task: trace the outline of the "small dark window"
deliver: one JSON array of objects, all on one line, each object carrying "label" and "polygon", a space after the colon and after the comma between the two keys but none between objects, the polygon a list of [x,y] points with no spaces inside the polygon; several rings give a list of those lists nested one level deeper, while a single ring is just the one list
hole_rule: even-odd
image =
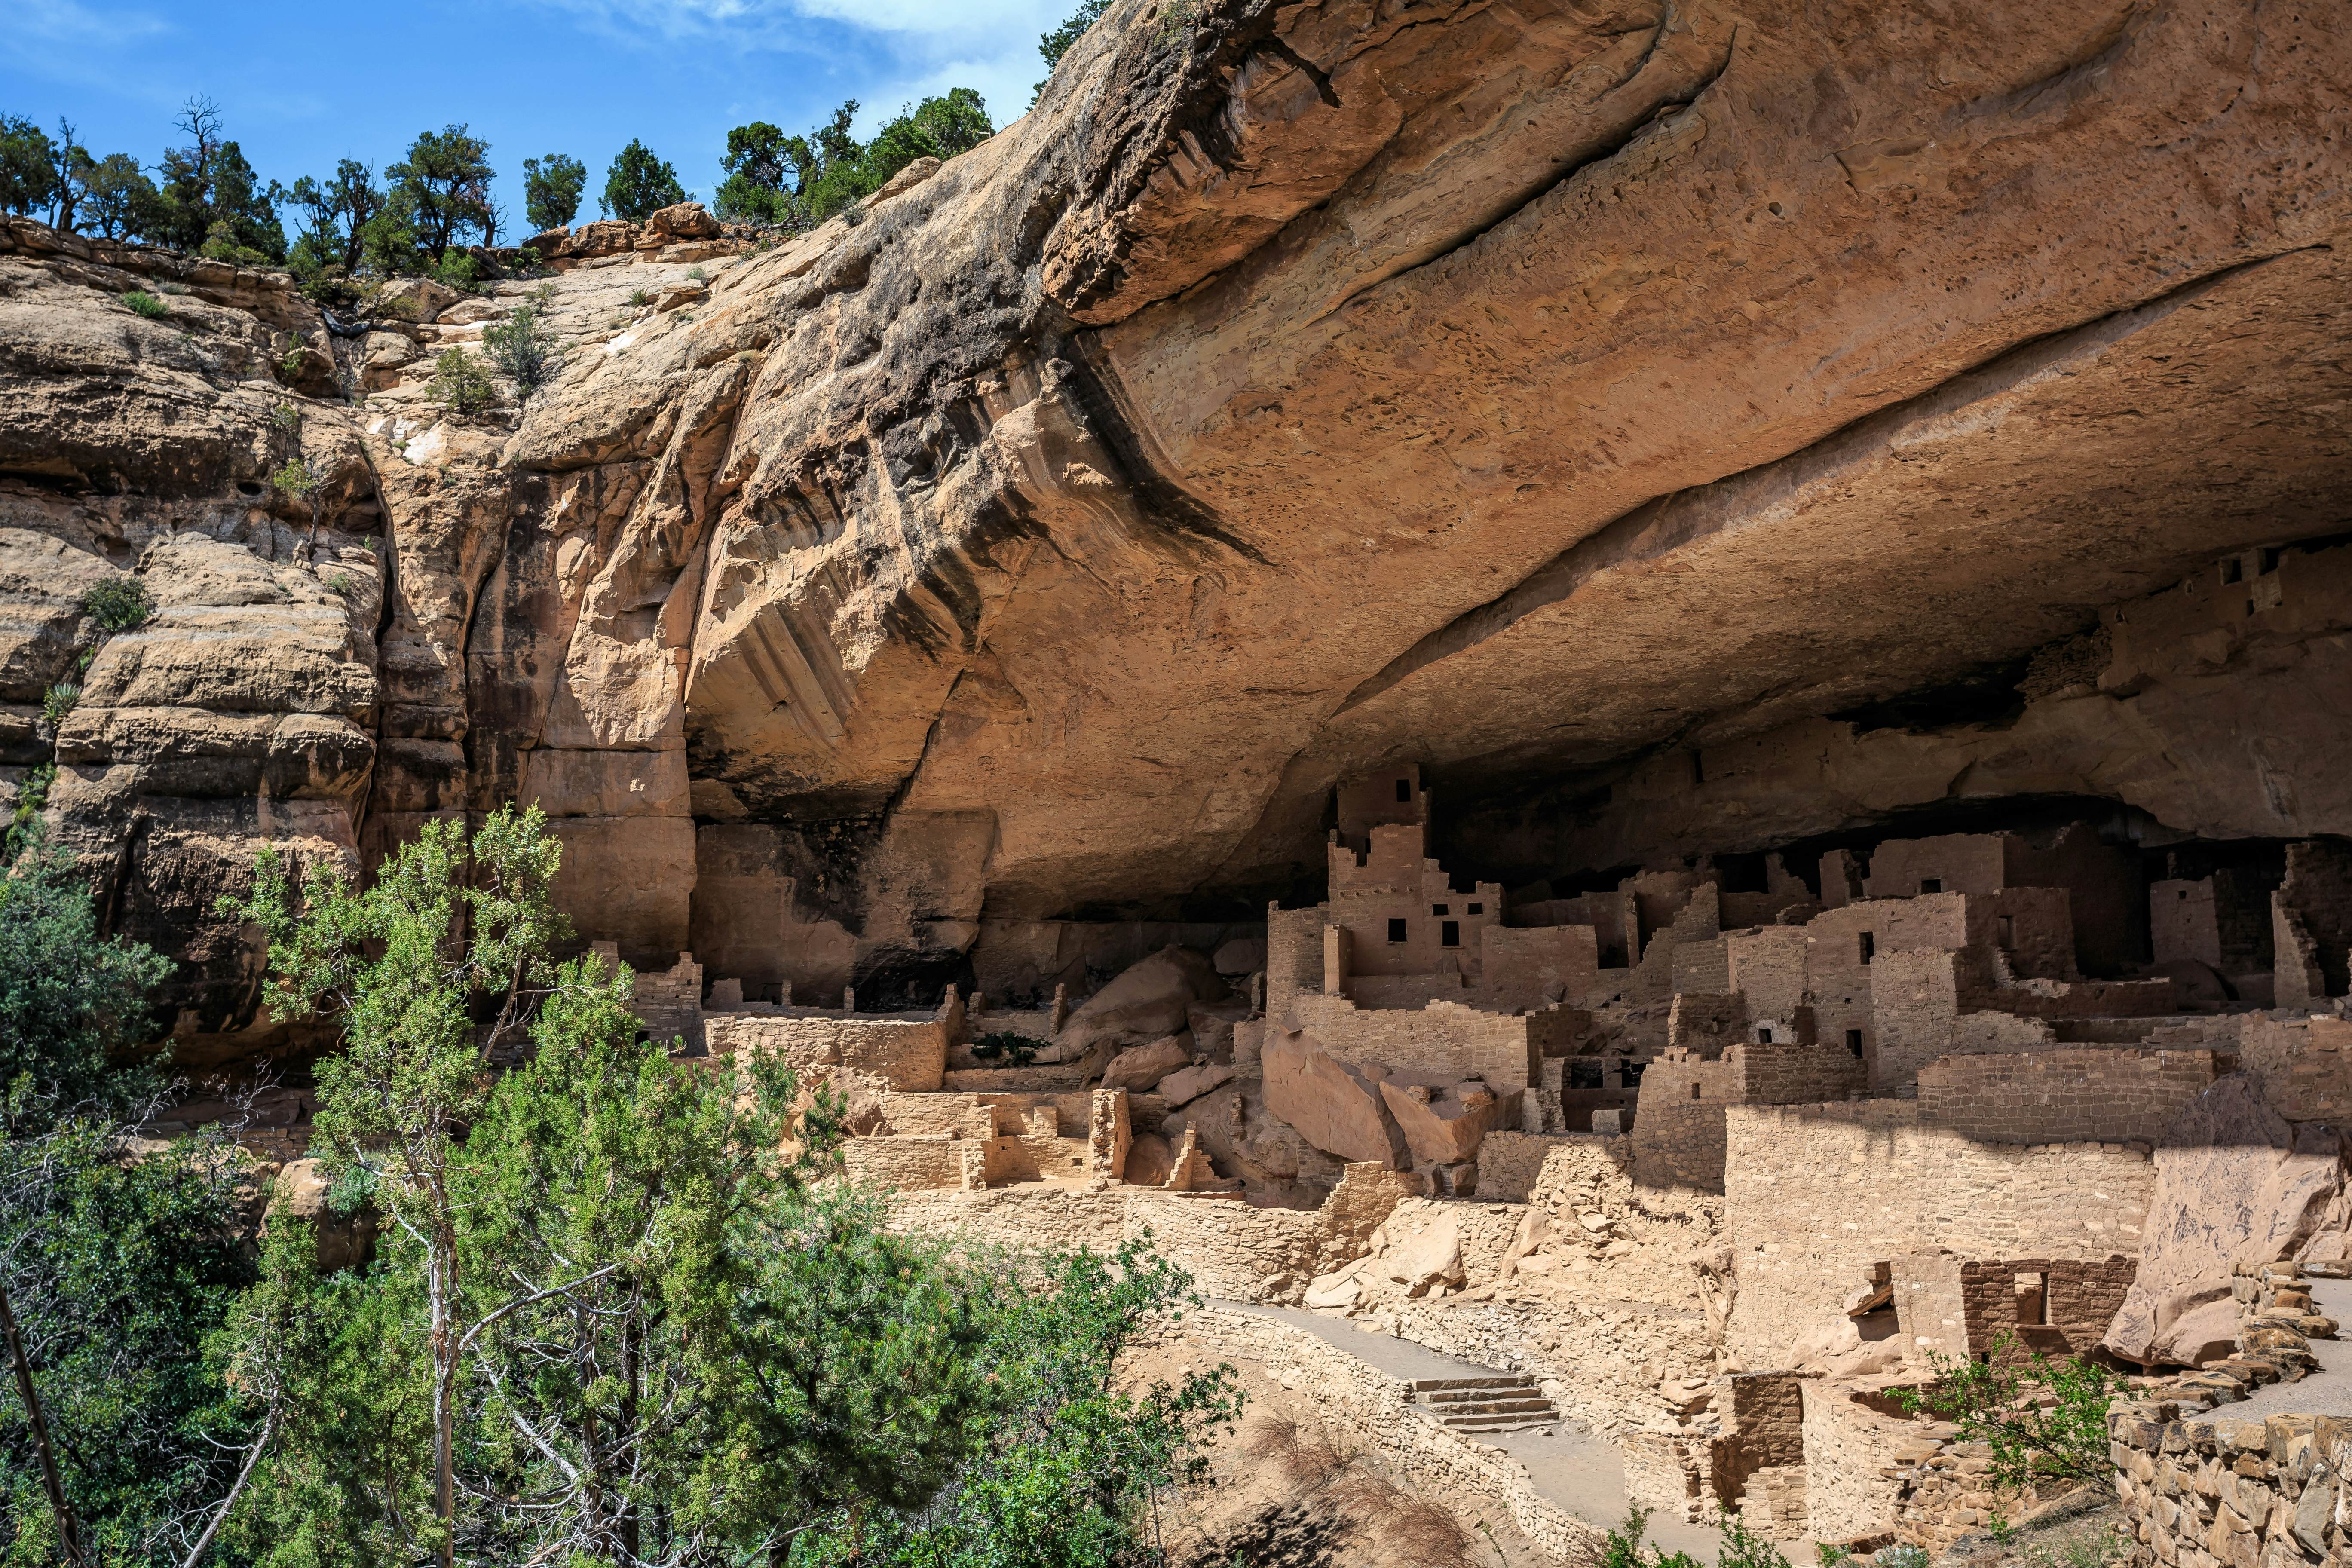
[{"label": "small dark window", "polygon": [[1769,1026],[1760,1026],[1758,1032],[1758,1043],[1774,1043],[1774,1037],[1773,1030]]},{"label": "small dark window", "polygon": [[1873,932],[1865,931],[1859,933],[1858,948],[1860,963],[1869,964],[1874,957],[1874,940]]},{"label": "small dark window", "polygon": [[1604,1087],[1602,1063],[1597,1060],[1571,1058],[1567,1064],[1565,1087],[1574,1089],[1598,1090]]},{"label": "small dark window", "polygon": [[1476,916],[1484,913],[1483,902],[1474,902],[1467,903],[1466,911],[1469,915]]},{"label": "small dark window", "polygon": [[2282,553],[2281,549],[2265,547],[2259,552],[2259,574],[2268,574],[2273,573],[2278,569]]},{"label": "small dark window", "polygon": [[2190,895],[2189,889],[2181,889],[2178,895],[2180,900],[2184,901],[2188,900]]},{"label": "small dark window", "polygon": [[1407,921],[1402,918],[1392,918],[1388,921],[1388,941],[1391,942],[1402,942],[1407,941]]},{"label": "small dark window", "polygon": [[2003,915],[1997,917],[1997,942],[2000,946],[2005,949],[2013,947],[2013,923],[2012,917]]},{"label": "small dark window", "polygon": [[1853,1055],[1858,1058],[1864,1055],[1864,1044],[1863,1031],[1857,1028],[1850,1028],[1844,1031],[1846,1047]]},{"label": "small dark window", "polygon": [[1694,1101],[1702,1098],[1702,1084],[1694,1081],[1690,1086],[1690,1097]]},{"label": "small dark window", "polygon": [[1461,929],[1459,921],[1448,920],[1441,922],[1442,945],[1445,947],[1457,947],[1461,945]]},{"label": "small dark window", "polygon": [[1938,879],[1923,879],[1920,884],[1920,893],[1926,894],[1940,893],[1943,889],[1942,880]]},{"label": "small dark window", "polygon": [[1409,778],[1401,778],[1395,782],[1396,800],[1401,803],[1410,803],[1412,796],[1411,784]]},{"label": "small dark window", "polygon": [[2240,560],[2234,557],[2222,562],[2221,565],[2221,581],[2225,585],[2232,585],[2242,582],[2242,567]]},{"label": "small dark window", "polygon": [[1432,905],[1432,912],[1433,916],[1442,917],[1449,914],[1449,905],[1443,903],[1436,903]]}]

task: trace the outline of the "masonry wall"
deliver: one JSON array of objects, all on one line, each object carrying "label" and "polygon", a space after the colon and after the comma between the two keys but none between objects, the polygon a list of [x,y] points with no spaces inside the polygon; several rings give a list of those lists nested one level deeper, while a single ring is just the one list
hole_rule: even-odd
[{"label": "masonry wall", "polygon": [[852,1015],[814,1015],[801,1016],[710,1016],[705,1021],[705,1033],[713,1055],[730,1055],[742,1051],[779,1054],[794,1067],[839,1066],[905,1092],[931,1092],[942,1088],[950,1026],[940,1020],[868,1018]]},{"label": "masonry wall", "polygon": [[1737,1104],[1794,1104],[1842,1100],[1866,1088],[1866,1065],[1840,1044],[1778,1040],[1769,1043],[1752,1040],[1735,1046],[1727,1055],[1732,1075],[1727,1096]]},{"label": "masonry wall", "polygon": [[2200,1096],[2222,1071],[2211,1051],[2055,1047],[2031,1054],[1955,1055],[1929,1062],[1917,1071],[1918,1099],[1923,1120],[1980,1141],[2029,1144],[2091,1141],[2154,1142],[2175,1115]]},{"label": "masonry wall", "polygon": [[1727,1108],[1725,1213],[1739,1283],[1728,1338],[1735,1353],[1762,1357],[1830,1320],[1854,1291],[1873,1280],[1875,1264],[1899,1254],[1945,1247],[1967,1258],[2102,1258],[2119,1253],[2136,1257],[2155,1173],[2148,1151],[2119,1143],[2002,1144],[1979,1142],[1945,1128],[1925,1125],[1915,1101],[1867,1100],[1819,1106]]},{"label": "masonry wall", "polygon": [[1759,1019],[1790,1020],[1807,1001],[1809,938],[1804,926],[1769,926],[1751,931],[1732,931],[1724,938],[1727,961],[1728,989],[1745,994],[1750,1016]]},{"label": "masonry wall", "polygon": [[853,1181],[888,1189],[908,1190],[958,1188],[961,1184],[963,1142],[943,1133],[929,1134],[848,1139],[842,1147],[846,1173]]},{"label": "masonry wall", "polygon": [[1848,1387],[1806,1379],[1801,1387],[1801,1443],[1805,1461],[1810,1534],[1825,1542],[1844,1541],[1889,1530],[1898,1515],[1903,1488],[1897,1459],[1932,1444],[1923,1442],[1923,1423],[1862,1403]]},{"label": "masonry wall", "polygon": [[2228,1405],[2206,1415],[2201,1402],[2158,1400],[2120,1405],[2109,1415],[2110,1448],[2129,1547],[2126,1568],[2296,1568],[2310,1563],[2341,1563],[2352,1552],[2352,1417],[2337,1415],[2274,1415],[2264,1417],[2232,1417]]},{"label": "masonry wall", "polygon": [[1482,930],[1483,976],[1475,1003],[1481,1007],[1506,1012],[1538,1009],[1560,1002],[1578,1002],[1591,991],[1598,980],[1598,949],[1595,932],[1589,927],[1511,928],[1491,923]]}]

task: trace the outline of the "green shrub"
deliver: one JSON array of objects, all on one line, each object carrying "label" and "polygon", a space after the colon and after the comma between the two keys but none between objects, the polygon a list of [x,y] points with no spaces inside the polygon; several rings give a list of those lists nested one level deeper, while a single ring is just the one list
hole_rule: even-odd
[{"label": "green shrub", "polygon": [[1930,1558],[1926,1549],[1915,1544],[1905,1543],[1883,1548],[1874,1553],[1872,1560],[1876,1568],[1929,1568]]},{"label": "green shrub", "polygon": [[353,585],[352,580],[347,574],[336,573],[325,578],[322,585],[330,592],[339,596],[348,596]]},{"label": "green shrub", "polygon": [[515,308],[505,321],[484,330],[482,342],[491,363],[503,374],[514,380],[526,396],[548,380],[561,365],[561,356],[555,334],[546,326],[545,312],[555,293],[551,286],[541,286]]},{"label": "green shrub", "polygon": [[654,297],[646,290],[641,288],[632,290],[626,302],[632,307],[640,308],[652,304]]},{"label": "green shrub", "polygon": [[474,258],[463,252],[451,249],[443,252],[438,265],[433,269],[431,276],[445,286],[464,292],[470,292],[477,289],[481,270]]},{"label": "green shrub", "polygon": [[706,281],[708,274],[705,268],[698,264],[689,267],[685,276],[688,279],[698,282]]},{"label": "green shrub", "polygon": [[457,414],[469,416],[486,410],[495,399],[496,387],[483,364],[461,346],[454,346],[436,356],[435,374],[426,388],[427,397]]},{"label": "green shrub", "polygon": [[54,782],[56,769],[54,763],[43,763],[29,769],[19,787],[16,802],[5,832],[5,846],[0,846],[0,868],[15,866],[26,850],[31,848],[40,835],[39,815],[45,809],[47,794]]},{"label": "green shrub", "polygon": [[972,1043],[971,1051],[975,1057],[984,1060],[1006,1059],[1007,1065],[1018,1067],[1030,1065],[1034,1059],[1039,1041],[1013,1032],[995,1032],[982,1037]]},{"label": "green shrub", "polygon": [[278,363],[277,370],[283,380],[291,381],[299,376],[305,364],[306,346],[299,340],[290,345],[286,353]]},{"label": "green shrub", "polygon": [[105,579],[86,591],[81,601],[83,609],[110,633],[132,631],[148,621],[153,611],[152,598],[142,579],[127,576]]},{"label": "green shrub", "polygon": [[272,424],[281,432],[289,435],[296,433],[300,427],[302,417],[300,411],[290,404],[280,403],[273,406],[270,416]]},{"label": "green shrub", "polygon": [[318,477],[311,466],[298,458],[290,458],[270,474],[270,484],[281,493],[298,499],[308,498],[316,488]]},{"label": "green shrub", "polygon": [[78,701],[81,692],[80,685],[71,682],[59,682],[47,688],[43,700],[43,716],[53,723],[59,721],[69,713]]},{"label": "green shrub", "polygon": [[138,315],[150,320],[159,319],[168,313],[168,306],[161,299],[143,289],[133,289],[121,295],[121,302]]},{"label": "green shrub", "polygon": [[1961,1440],[1986,1443],[1992,1452],[1988,1479],[1996,1490],[2015,1490],[2046,1480],[2102,1480],[2111,1473],[2106,1418],[2108,1405],[2124,1385],[2115,1373],[2076,1357],[2060,1363],[2036,1351],[2021,1370],[2008,1364],[2016,1343],[2013,1335],[1998,1336],[1986,1361],[1979,1362],[1928,1352],[1933,1382],[1922,1389],[1895,1391],[1905,1408],[1958,1425]]}]

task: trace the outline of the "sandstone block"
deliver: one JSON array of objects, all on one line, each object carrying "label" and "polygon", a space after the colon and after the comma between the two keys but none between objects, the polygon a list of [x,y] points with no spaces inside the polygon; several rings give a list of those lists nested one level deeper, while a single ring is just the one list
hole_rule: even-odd
[{"label": "sandstone block", "polygon": [[1171,1073],[1159,1081],[1159,1089],[1171,1107],[1182,1106],[1234,1079],[1234,1070],[1229,1067],[1213,1063],[1202,1063]]},{"label": "sandstone block", "polygon": [[[1116,1055],[1104,1071],[1101,1086],[1104,1089],[1124,1089],[1137,1093],[1150,1090],[1170,1075],[1185,1067],[1191,1059],[1190,1042],[1182,1036],[1171,1036],[1147,1045],[1131,1047]],[[1171,1104],[1181,1103],[1171,1098]]]},{"label": "sandstone block", "polygon": [[1406,1145],[1372,1079],[1362,1070],[1332,1057],[1302,1033],[1269,1037],[1261,1055],[1266,1110],[1288,1123],[1311,1145],[1343,1160],[1373,1163],[1393,1170],[1409,1163]]},{"label": "sandstone block", "polygon": [[1073,1013],[1055,1038],[1064,1059],[1073,1059],[1098,1043],[1132,1044],[1160,1039],[1187,1027],[1189,1010],[1193,1002],[1221,998],[1225,989],[1204,957],[1188,949],[1171,945],[1129,967]]},{"label": "sandstone block", "polygon": [[1380,1083],[1380,1092],[1416,1160],[1435,1164],[1457,1163],[1473,1159],[1485,1134],[1500,1122],[1503,1108],[1497,1098],[1482,1087],[1460,1085],[1435,1094],[1388,1079]]}]

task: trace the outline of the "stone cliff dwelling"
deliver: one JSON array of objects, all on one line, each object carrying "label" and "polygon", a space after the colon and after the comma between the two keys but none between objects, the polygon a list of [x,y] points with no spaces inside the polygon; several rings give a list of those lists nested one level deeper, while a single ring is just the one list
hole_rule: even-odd
[{"label": "stone cliff dwelling", "polygon": [[[2343,174],[2352,32],[2324,5],[1876,6],[1433,7],[1408,27],[1358,11],[1212,3],[1175,43],[1118,0],[1022,119],[947,163],[917,163],[856,212],[776,244],[688,206],[538,237],[549,274],[458,295],[413,279],[341,334],[283,277],[0,219],[0,813],[38,819],[90,879],[106,927],[165,950],[182,1126],[266,1076],[254,1145],[300,1153],[316,1039],[261,1010],[259,941],[219,916],[263,846],[362,875],[426,821],[536,803],[565,848],[558,894],[583,945],[634,968],[646,1029],[710,1066],[778,1052],[846,1098],[849,1175],[890,1190],[898,1224],[1024,1246],[1151,1235],[1213,1298],[1217,1341],[1315,1383],[1364,1440],[1572,1560],[1606,1523],[1541,1489],[1573,1451],[1672,1521],[1735,1508],[1782,1541],[1948,1542],[1988,1518],[1979,1456],[1900,1405],[1936,1354],[2101,1356],[2168,1402],[2283,1376],[2258,1335],[2352,1252],[2352,193]],[[435,404],[431,367],[546,283],[564,355],[552,382],[467,418]],[[2134,1568],[2254,1566],[2190,1542],[2153,1486],[2200,1442],[2151,1416],[2116,1437],[2145,1531]],[[93,584],[137,579],[155,614],[108,634],[82,608]],[[1390,1375],[1349,1346],[1474,1363],[1491,1385]],[[297,456],[319,477],[300,500],[268,483]],[[152,285],[173,319],[136,317],[120,296]]]}]

